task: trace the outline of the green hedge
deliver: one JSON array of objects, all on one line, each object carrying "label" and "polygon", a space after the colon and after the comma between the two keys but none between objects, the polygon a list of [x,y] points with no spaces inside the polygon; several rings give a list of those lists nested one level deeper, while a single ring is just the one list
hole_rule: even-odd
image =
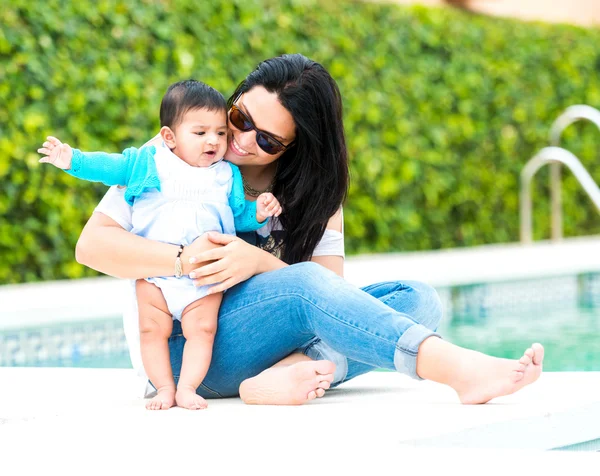
[{"label": "green hedge", "polygon": [[[315,0],[216,1],[100,0],[57,1],[13,0],[3,5],[0,50],[0,283],[85,276],[94,273],[75,263],[72,252],[81,229],[106,187],[77,181],[51,167],[38,166],[36,149],[46,135],[53,134],[81,149],[115,151],[144,142],[158,130],[158,107],[163,92],[171,82],[191,76],[205,81],[227,94],[260,60],[283,53],[301,52],[325,65],[339,83],[345,102],[345,121],[352,166],[351,194],[345,210],[346,242],[348,253],[416,250],[518,241],[518,175],[525,162],[545,144],[550,123],[568,105],[584,103],[600,107],[600,31],[487,18],[449,9],[412,8],[346,1],[322,2]],[[600,218],[573,178],[564,174],[565,235],[599,234]],[[583,123],[567,129],[565,144],[579,156],[598,182],[600,133]],[[534,190],[536,239],[549,235],[548,171],[541,171]]]}]

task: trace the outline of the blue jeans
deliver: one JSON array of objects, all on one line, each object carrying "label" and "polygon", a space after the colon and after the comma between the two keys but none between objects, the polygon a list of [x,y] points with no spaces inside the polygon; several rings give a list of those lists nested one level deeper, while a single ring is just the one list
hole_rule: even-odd
[{"label": "blue jeans", "polygon": [[[294,352],[302,352],[314,359],[332,360],[336,365],[334,386],[376,368],[395,370],[416,378],[416,355],[422,340],[434,335],[442,314],[440,301],[435,290],[426,284],[415,282],[391,282],[376,284],[359,289],[320,265],[307,261],[278,270],[258,275],[233,287],[224,294],[221,306],[210,368],[197,393],[206,398],[237,396],[241,382],[260,373]],[[169,344],[173,374],[177,382],[180,373],[184,341],[179,321],[174,321]]]}]

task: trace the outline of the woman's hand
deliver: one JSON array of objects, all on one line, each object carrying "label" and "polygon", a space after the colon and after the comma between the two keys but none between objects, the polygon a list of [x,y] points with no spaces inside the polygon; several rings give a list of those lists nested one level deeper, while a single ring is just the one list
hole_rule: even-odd
[{"label": "woman's hand", "polygon": [[188,260],[193,263],[212,262],[208,264],[204,264],[189,273],[196,286],[219,283],[208,290],[209,294],[221,292],[261,272],[260,267],[261,260],[266,252],[234,236],[222,234],[215,232],[211,232],[205,235],[213,245],[222,245],[213,249],[204,251],[192,257]]},{"label": "woman's hand", "polygon": [[[211,263],[210,261],[206,262],[202,260],[197,259],[197,257],[202,255],[204,252],[222,247],[222,245],[212,243],[208,238],[208,234],[206,233],[196,238],[191,244],[185,247],[181,257],[184,275],[189,275],[201,267]],[[195,258],[192,263],[191,258]]]}]

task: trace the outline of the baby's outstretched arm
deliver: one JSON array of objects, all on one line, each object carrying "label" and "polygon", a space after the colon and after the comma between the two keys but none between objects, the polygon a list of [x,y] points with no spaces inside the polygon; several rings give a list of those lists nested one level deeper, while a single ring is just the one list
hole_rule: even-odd
[{"label": "baby's outstretched arm", "polygon": [[[115,153],[110,154],[103,152],[83,152],[66,144],[62,144],[57,138],[49,136],[38,152],[44,155],[39,162],[50,163],[63,170],[68,174],[77,178],[94,182],[101,182],[110,186],[114,185],[129,186],[133,176],[137,191],[153,188],[160,190],[160,182],[154,160],[156,150],[154,146],[137,149],[133,147],[126,149],[121,154]],[[129,195],[128,201],[133,200],[134,195]]]},{"label": "baby's outstretched arm", "polygon": [[69,170],[71,167],[73,153],[72,149],[68,144],[64,144],[58,139],[52,136],[48,136],[42,147],[38,149],[39,153],[45,155],[38,161],[41,163],[49,163],[63,170]]},{"label": "baby's outstretched arm", "polygon": [[277,217],[282,213],[282,208],[279,202],[275,196],[271,193],[263,193],[257,198],[256,205],[257,207],[256,220],[260,223],[264,222],[267,218],[273,216]]}]

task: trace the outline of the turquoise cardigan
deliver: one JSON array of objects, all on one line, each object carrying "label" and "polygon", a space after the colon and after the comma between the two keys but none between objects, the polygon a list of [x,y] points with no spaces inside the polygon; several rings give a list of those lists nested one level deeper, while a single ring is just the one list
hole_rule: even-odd
[{"label": "turquoise cardigan", "polygon": [[[75,177],[88,181],[101,182],[110,186],[116,185],[126,186],[125,199],[129,205],[133,205],[136,198],[146,191],[153,189],[162,190],[154,158],[156,151],[154,146],[138,148],[132,147],[124,150],[122,154],[109,154],[102,152],[82,152],[77,149],[73,149],[71,168],[64,171]],[[267,222],[259,223],[256,219],[256,202],[245,200],[241,173],[238,167],[228,162],[232,170],[233,176],[232,189],[229,198],[229,205],[232,209],[236,231],[245,232],[257,230]]]}]

